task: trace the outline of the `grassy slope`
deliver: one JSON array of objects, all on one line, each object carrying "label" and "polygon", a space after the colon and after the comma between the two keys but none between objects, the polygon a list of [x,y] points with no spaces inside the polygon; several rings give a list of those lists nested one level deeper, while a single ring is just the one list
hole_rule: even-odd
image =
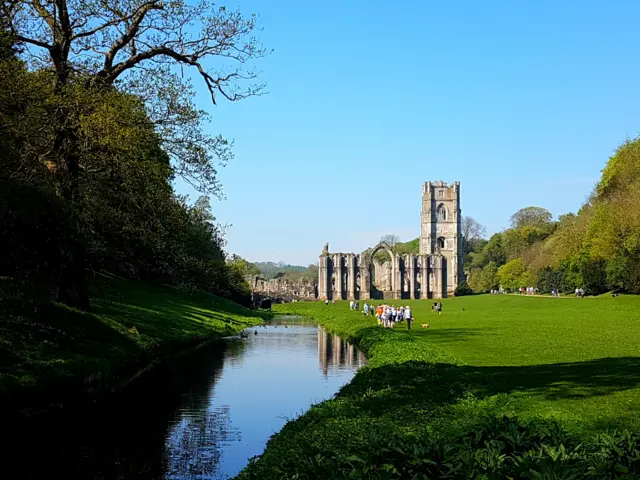
[{"label": "grassy slope", "polygon": [[173,288],[152,286],[140,282],[112,279],[101,282],[93,297],[94,313],[83,313],[55,303],[39,306],[35,312],[16,307],[0,316],[0,396],[22,402],[33,400],[43,392],[56,397],[112,388],[151,362],[212,337],[232,334],[243,328],[261,321],[254,312],[221,298],[205,293],[190,294]]},{"label": "grassy slope", "polygon": [[[347,301],[328,307],[321,303],[298,303],[278,307],[289,312],[313,317],[332,331],[356,341],[368,352],[369,364],[332,400],[319,404],[297,420],[290,423],[270,441],[263,457],[243,474],[248,478],[271,478],[278,469],[289,473],[305,467],[286,463],[288,457],[333,455],[351,445],[356,449],[371,442],[366,436],[379,434],[379,438],[406,437],[427,432],[435,438],[453,438],[458,434],[471,431],[488,415],[514,414],[526,422],[543,418],[557,419],[561,425],[580,437],[591,437],[592,433],[619,427],[638,429],[640,425],[640,350],[636,341],[640,333],[640,297],[624,297],[604,299],[562,299],[507,296],[477,296],[445,300],[441,318],[431,312],[429,302],[410,301],[417,322],[409,333],[404,324],[393,331],[378,328],[372,318],[348,310]],[[430,329],[420,329],[420,323],[430,323]],[[308,468],[317,471],[318,465]]]}]

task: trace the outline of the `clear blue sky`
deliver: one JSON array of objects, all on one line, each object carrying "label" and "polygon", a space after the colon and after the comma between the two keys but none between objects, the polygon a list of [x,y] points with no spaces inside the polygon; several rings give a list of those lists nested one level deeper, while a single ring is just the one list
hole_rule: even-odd
[{"label": "clear blue sky", "polygon": [[[390,2],[358,0],[313,2],[252,0],[229,3],[247,13],[258,12],[263,43],[276,51],[258,64],[269,95],[213,107],[204,91],[197,99],[198,105],[212,113],[211,131],[235,139],[235,160],[219,172],[227,200],[211,202],[218,221],[233,225],[227,234],[228,250],[252,261],[283,261],[295,264],[315,263],[325,241],[332,251],[358,252],[375,243],[383,233],[396,233],[404,241],[419,236],[422,182],[429,180],[461,181],[462,214],[473,216],[492,233],[502,230],[515,210],[530,205],[543,206],[556,215],[579,209],[618,144],[640,132],[640,1],[426,1]],[[178,181],[176,189],[196,199],[197,194]]]}]

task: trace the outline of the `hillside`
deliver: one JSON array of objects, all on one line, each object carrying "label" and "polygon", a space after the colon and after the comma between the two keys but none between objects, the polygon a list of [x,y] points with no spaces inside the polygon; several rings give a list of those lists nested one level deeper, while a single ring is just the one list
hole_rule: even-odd
[{"label": "hillside", "polygon": [[223,298],[203,292],[188,293],[175,288],[149,285],[141,282],[118,279],[104,279],[92,294],[94,309],[92,313],[82,312],[58,303],[47,303],[33,307],[27,306],[14,298],[0,297],[3,306],[0,318],[0,397],[11,398],[21,405],[35,403],[45,393],[48,400],[52,401],[84,394],[93,394],[111,390],[126,381],[140,369],[180,350],[203,342],[208,339],[234,334],[244,328],[261,322],[261,318],[254,312]]}]

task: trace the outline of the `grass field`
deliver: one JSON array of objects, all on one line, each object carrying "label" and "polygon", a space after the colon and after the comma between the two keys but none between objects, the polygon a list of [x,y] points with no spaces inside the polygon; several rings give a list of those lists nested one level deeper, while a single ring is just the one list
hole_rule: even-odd
[{"label": "grass field", "polygon": [[[370,362],[333,400],[321,403],[287,426],[269,442],[265,454],[242,474],[240,478],[293,478],[293,471],[305,478],[328,474],[332,464],[344,466],[345,475],[334,478],[362,477],[353,455],[378,468],[405,469],[407,459],[394,461],[386,451],[399,442],[403,449],[420,447],[424,453],[433,447],[429,462],[446,444],[454,452],[461,444],[466,448],[454,462],[477,456],[482,467],[490,470],[492,441],[502,446],[495,462],[509,460],[514,468],[516,454],[505,450],[505,434],[509,438],[534,437],[518,455],[534,451],[544,452],[551,444],[557,453],[540,453],[535,461],[545,463],[573,448],[575,477],[551,474],[539,478],[578,478],[590,471],[598,478],[606,478],[611,471],[640,473],[640,449],[636,441],[611,440],[615,429],[640,430],[640,298],[629,296],[579,299],[486,295],[443,300],[443,315],[430,312],[431,302],[408,301],[416,320],[410,332],[404,323],[392,330],[377,328],[375,319],[349,310],[347,301],[328,306],[320,302],[281,305],[280,311],[313,317],[331,331],[357,342],[366,352]],[[286,458],[312,456],[309,465],[293,464]],[[611,460],[629,447],[635,460]],[[617,447],[602,447],[599,433],[610,433],[609,441]],[[562,433],[537,434],[551,424]],[[515,423],[499,426],[504,414]],[[481,475],[476,471],[471,478],[506,478]],[[451,463],[444,452],[441,465]],[[490,432],[482,441],[478,432]],[[419,328],[422,323],[430,323],[430,329]],[[490,418],[498,422],[487,428]],[[406,473],[388,478],[405,478]]]},{"label": "grass field", "polygon": [[54,401],[81,393],[95,393],[113,388],[150,363],[211,338],[232,334],[248,326],[262,321],[256,313],[224,299],[203,292],[189,293],[170,287],[153,286],[140,282],[117,279],[105,279],[96,285],[92,297],[94,311],[90,313],[81,312],[56,303],[46,303],[35,306],[29,301],[12,301],[5,295],[0,316],[0,397],[21,406],[44,399]]}]

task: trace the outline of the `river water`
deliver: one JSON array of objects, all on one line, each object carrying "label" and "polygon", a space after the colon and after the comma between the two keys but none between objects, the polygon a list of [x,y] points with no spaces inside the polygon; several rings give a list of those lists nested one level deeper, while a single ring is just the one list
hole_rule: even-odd
[{"label": "river water", "polygon": [[5,449],[0,471],[13,472],[12,478],[169,479],[226,479],[235,475],[247,464],[249,458],[262,452],[269,437],[281,429],[287,420],[302,413],[315,403],[333,396],[365,362],[363,354],[340,338],[331,335],[311,322],[297,317],[278,317],[263,326],[248,329],[248,338],[225,339],[174,360],[147,374],[126,391],[95,411],[13,434],[12,448]]}]

